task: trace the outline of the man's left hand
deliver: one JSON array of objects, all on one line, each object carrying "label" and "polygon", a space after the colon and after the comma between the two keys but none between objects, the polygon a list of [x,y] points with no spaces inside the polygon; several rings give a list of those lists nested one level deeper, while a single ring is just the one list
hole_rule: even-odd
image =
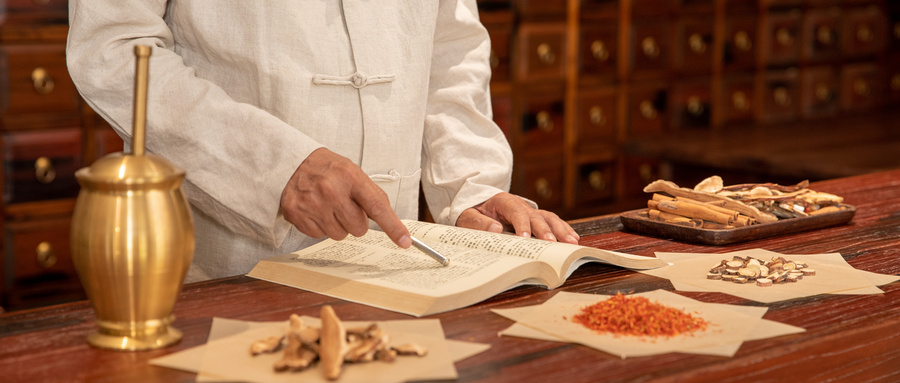
[{"label": "man's left hand", "polygon": [[567,223],[551,212],[533,208],[522,198],[506,192],[497,194],[478,206],[464,210],[457,220],[456,226],[500,233],[506,227],[512,229],[518,236],[529,237],[534,236],[540,239],[577,244],[579,239],[578,234]]}]

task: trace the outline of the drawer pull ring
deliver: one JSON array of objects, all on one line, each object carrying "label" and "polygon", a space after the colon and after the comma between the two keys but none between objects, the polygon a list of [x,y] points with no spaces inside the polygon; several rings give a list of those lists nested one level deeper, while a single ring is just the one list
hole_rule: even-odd
[{"label": "drawer pull ring", "polygon": [[647,163],[644,163],[639,166],[639,176],[642,181],[646,183],[654,180],[657,178],[655,174],[654,169],[652,165]]},{"label": "drawer pull ring", "polygon": [[642,50],[645,56],[649,58],[657,58],[660,53],[660,48],[658,44],[654,38],[651,37],[647,37],[642,40]]},{"label": "drawer pull ring", "polygon": [[700,116],[704,113],[705,109],[703,103],[699,97],[695,96],[690,96],[687,101],[687,109],[690,114],[694,116]]},{"label": "drawer pull ring", "polygon": [[870,25],[864,24],[858,27],[856,34],[858,41],[865,43],[871,43],[874,37],[874,33]]},{"label": "drawer pull ring", "polygon": [[537,112],[536,119],[537,125],[540,130],[546,133],[552,132],[554,128],[553,120],[552,120],[549,112],[543,111]]},{"label": "drawer pull ring", "polygon": [[894,38],[900,40],[900,22],[898,22],[894,24],[893,28],[893,32]]},{"label": "drawer pull ring", "polygon": [[692,51],[697,54],[703,54],[707,49],[707,45],[703,38],[703,36],[697,33],[690,35],[688,43]]},{"label": "drawer pull ring", "polygon": [[788,28],[783,27],[776,30],[776,40],[781,46],[786,47],[793,46],[794,38],[791,32]]},{"label": "drawer pull ring", "polygon": [[734,39],[734,44],[739,50],[744,51],[749,51],[752,47],[752,41],[749,35],[746,31],[738,31],[734,36],[733,41]]},{"label": "drawer pull ring", "polygon": [[598,126],[603,126],[606,124],[607,120],[603,112],[602,108],[598,106],[594,106],[589,111],[591,123]]},{"label": "drawer pull ring", "polygon": [[599,40],[595,40],[591,45],[591,50],[594,58],[601,62],[605,62],[609,59],[610,53],[606,47],[604,42]]},{"label": "drawer pull ring", "polygon": [[497,56],[496,51],[492,48],[490,52],[490,65],[492,69],[496,69],[499,67],[500,61],[499,57]]},{"label": "drawer pull ring", "polygon": [[775,102],[778,106],[786,107],[790,105],[792,101],[789,93],[787,89],[783,87],[777,87],[773,92],[773,98]]},{"label": "drawer pull ring", "polygon": [[42,156],[37,159],[34,164],[35,170],[35,174],[36,178],[40,183],[45,184],[49,184],[54,181],[56,174],[55,169],[50,159]]},{"label": "drawer pull ring", "polygon": [[47,94],[53,91],[55,84],[53,78],[49,74],[44,68],[39,67],[32,70],[31,77],[35,91],[40,94]]},{"label": "drawer pull ring", "polygon": [[826,46],[830,46],[834,44],[835,40],[835,34],[834,30],[829,27],[825,26],[821,26],[817,28],[816,35],[817,41],[821,44]]},{"label": "drawer pull ring", "polygon": [[606,189],[606,182],[602,172],[598,170],[594,170],[589,174],[588,178],[589,184],[593,190],[597,191],[601,191]]},{"label": "drawer pull ring", "polygon": [[57,258],[50,243],[46,241],[42,241],[37,245],[36,250],[36,259],[39,265],[43,268],[49,269],[55,265],[57,261]]},{"label": "drawer pull ring", "polygon": [[891,83],[891,89],[895,91],[900,91],[900,74],[895,74],[892,76]]},{"label": "drawer pull ring", "polygon": [[871,87],[867,81],[861,80],[856,80],[853,84],[854,92],[859,96],[864,97],[868,97],[871,93]]},{"label": "drawer pull ring", "polygon": [[541,199],[548,200],[552,197],[553,193],[552,189],[548,180],[542,177],[536,180],[535,185],[535,189],[538,195]]},{"label": "drawer pull ring", "polygon": [[732,94],[732,103],[735,108],[740,111],[745,111],[749,110],[749,104],[747,96],[744,92],[739,91]]},{"label": "drawer pull ring", "polygon": [[551,47],[547,43],[543,43],[538,45],[537,49],[537,53],[541,61],[545,64],[553,64],[555,61],[555,55],[552,51]]},{"label": "drawer pull ring", "polygon": [[656,109],[650,101],[642,101],[639,106],[641,115],[648,120],[654,120],[659,115]]},{"label": "drawer pull ring", "polygon": [[834,97],[834,93],[828,85],[824,83],[818,83],[815,88],[815,94],[818,101],[823,102],[827,102],[832,101]]}]

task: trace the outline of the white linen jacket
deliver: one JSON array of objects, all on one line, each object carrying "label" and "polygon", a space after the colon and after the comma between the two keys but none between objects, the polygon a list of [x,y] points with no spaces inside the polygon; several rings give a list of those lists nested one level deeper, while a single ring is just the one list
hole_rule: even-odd
[{"label": "white linen jacket", "polygon": [[283,188],[301,162],[314,150],[323,146],[354,161],[386,191],[397,214],[404,219],[416,219],[420,179],[430,209],[437,222],[453,225],[461,212],[509,188],[513,158],[508,143],[492,119],[488,86],[490,76],[488,35],[478,19],[476,0],[269,0],[265,1],[135,0],[69,1],[70,27],[67,46],[68,69],[81,95],[129,144],[131,135],[134,73],[134,44],[153,45],[150,66],[146,149],[187,171],[183,186],[191,204],[195,228],[196,250],[188,281],[247,273],[260,258],[291,252],[318,241],[300,234],[280,213],[280,198]]}]

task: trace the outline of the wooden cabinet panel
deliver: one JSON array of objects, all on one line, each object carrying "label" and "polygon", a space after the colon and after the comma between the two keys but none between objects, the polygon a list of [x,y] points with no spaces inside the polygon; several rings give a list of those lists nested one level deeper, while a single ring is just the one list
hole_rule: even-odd
[{"label": "wooden cabinet panel", "polygon": [[756,28],[757,28],[757,18],[754,14],[748,15],[744,14],[734,15],[726,15],[725,26],[725,36],[723,40],[724,45],[723,49],[722,66],[724,71],[735,71],[752,70],[756,66],[758,47]]},{"label": "wooden cabinet panel", "polygon": [[550,157],[543,159],[517,162],[514,172],[516,181],[515,189],[517,193],[537,203],[541,208],[549,210],[557,210],[562,207],[563,195],[563,163],[560,157]]},{"label": "wooden cabinet panel", "polygon": [[596,161],[579,165],[577,182],[576,187],[576,202],[577,206],[585,207],[609,201],[615,196],[617,175],[616,170],[616,165],[614,159],[610,159],[603,161]]},{"label": "wooden cabinet panel", "polygon": [[841,23],[841,12],[839,8],[835,7],[816,9],[809,10],[806,14],[803,24],[803,29],[805,37],[803,43],[803,54],[805,61],[814,63],[829,60],[833,60],[839,57],[841,53],[841,39],[843,31]]},{"label": "wooden cabinet panel", "polygon": [[753,75],[746,74],[744,75],[733,75],[723,78],[722,99],[715,105],[722,110],[722,121],[724,125],[747,123],[753,121],[756,98],[756,89]]},{"label": "wooden cabinet panel", "polygon": [[516,79],[520,81],[551,80],[561,80],[565,78],[566,60],[566,28],[564,23],[535,23],[520,26],[517,36],[515,48],[515,56],[518,64],[515,69]]},{"label": "wooden cabinet panel", "polygon": [[888,101],[894,104],[900,105],[900,55],[896,55],[890,59],[887,74],[888,78],[887,81],[889,88],[889,92]]},{"label": "wooden cabinet panel", "polygon": [[710,128],[711,123],[712,95],[710,85],[711,82],[709,78],[704,77],[694,80],[687,80],[678,82],[673,85],[673,90],[669,100],[671,121],[671,126],[674,130],[685,129]]},{"label": "wooden cabinet panel", "polygon": [[124,141],[111,127],[107,126],[105,127],[98,127],[95,131],[95,143],[96,141],[97,159],[111,153],[120,152],[124,152]]},{"label": "wooden cabinet panel", "polygon": [[579,148],[604,145],[613,145],[616,141],[616,128],[618,124],[617,111],[617,92],[614,87],[586,90],[580,92],[577,109],[576,135]]},{"label": "wooden cabinet panel", "polygon": [[7,133],[2,136],[4,179],[4,203],[8,204],[43,200],[75,197],[79,187],[73,173],[82,166],[81,141],[81,131],[77,128],[54,130],[26,131]]},{"label": "wooden cabinet panel", "polygon": [[802,12],[797,9],[791,9],[786,11],[771,12],[766,16],[762,32],[763,44],[761,52],[762,58],[762,62],[768,67],[794,65],[798,63],[801,51],[801,34]]},{"label": "wooden cabinet panel", "polygon": [[840,102],[842,110],[849,112],[856,112],[870,109],[879,106],[884,97],[884,81],[878,66],[871,63],[858,63],[844,66],[841,70]]},{"label": "wooden cabinet panel", "polygon": [[624,182],[622,192],[622,196],[644,196],[643,188],[651,182],[661,178],[662,175],[659,160],[652,158],[629,156],[623,157],[623,176]]},{"label": "wooden cabinet panel", "polygon": [[532,17],[555,18],[564,16],[566,14],[567,6],[567,0],[513,0],[519,14],[525,17]]},{"label": "wooden cabinet panel", "polygon": [[762,108],[758,120],[769,123],[795,120],[798,116],[798,107],[800,99],[800,94],[798,72],[795,68],[777,71],[770,71],[764,74],[761,78],[757,94],[762,100],[761,104]]},{"label": "wooden cabinet panel", "polygon": [[579,45],[579,72],[582,82],[590,81],[608,83],[614,81],[617,75],[618,47],[618,25],[614,20],[606,19],[582,27]]},{"label": "wooden cabinet panel", "polygon": [[840,85],[836,71],[831,66],[822,66],[820,67],[811,67],[807,68],[802,72],[801,81],[802,85],[801,92],[802,101],[801,112],[804,117],[815,118],[834,116],[838,111],[838,94]]},{"label": "wooden cabinet panel", "polygon": [[670,72],[672,51],[671,24],[667,19],[650,19],[634,20],[630,46],[630,67],[633,79],[662,78]]},{"label": "wooden cabinet panel", "polygon": [[632,11],[635,16],[653,16],[666,15],[675,11],[677,8],[679,0],[632,0]]},{"label": "wooden cabinet panel", "polygon": [[563,137],[565,128],[564,116],[565,112],[564,94],[562,89],[554,87],[527,87],[516,93],[518,108],[521,112],[519,123],[519,128],[515,141],[520,156],[538,156],[552,153],[559,154],[562,150]]},{"label": "wooden cabinet panel", "polygon": [[24,45],[20,46],[6,45],[0,48],[0,60],[5,61],[6,72],[0,74],[0,83],[5,84],[0,90],[3,102],[0,102],[0,111],[5,116],[23,114],[67,114],[79,117],[79,99],[76,89],[67,72],[64,45]]},{"label": "wooden cabinet panel", "polygon": [[654,84],[646,84],[636,85],[630,90],[629,99],[629,136],[645,136],[664,133],[665,127],[667,104],[667,89],[665,85],[653,83]]},{"label": "wooden cabinet panel", "polygon": [[871,56],[883,50],[884,45],[887,43],[888,34],[887,29],[887,17],[878,6],[873,6],[869,7],[846,9],[844,13],[843,54],[849,57],[860,57]]},{"label": "wooden cabinet panel", "polygon": [[709,22],[708,16],[704,17],[693,17],[683,17],[678,20],[675,67],[681,74],[692,75],[707,75],[711,73],[713,62],[713,47],[714,41],[713,30],[714,24]]},{"label": "wooden cabinet panel", "polygon": [[494,12],[486,12],[481,15],[481,19],[487,30],[491,41],[491,52],[490,63],[492,70],[491,83],[509,81],[511,68],[510,61],[511,48],[512,14],[507,11],[496,11]]}]

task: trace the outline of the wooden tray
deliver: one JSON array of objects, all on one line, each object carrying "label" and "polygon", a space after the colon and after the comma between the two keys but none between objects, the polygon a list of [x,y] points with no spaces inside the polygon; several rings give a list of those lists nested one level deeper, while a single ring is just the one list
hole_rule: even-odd
[{"label": "wooden tray", "polygon": [[847,223],[855,216],[856,207],[849,205],[841,205],[844,209],[836,212],[800,218],[786,219],[775,222],[748,226],[739,228],[723,230],[695,228],[666,223],[648,218],[647,209],[632,210],[621,214],[620,218],[624,227],[629,230],[658,237],[669,238],[686,242],[713,245],[721,245],[817,229]]}]

